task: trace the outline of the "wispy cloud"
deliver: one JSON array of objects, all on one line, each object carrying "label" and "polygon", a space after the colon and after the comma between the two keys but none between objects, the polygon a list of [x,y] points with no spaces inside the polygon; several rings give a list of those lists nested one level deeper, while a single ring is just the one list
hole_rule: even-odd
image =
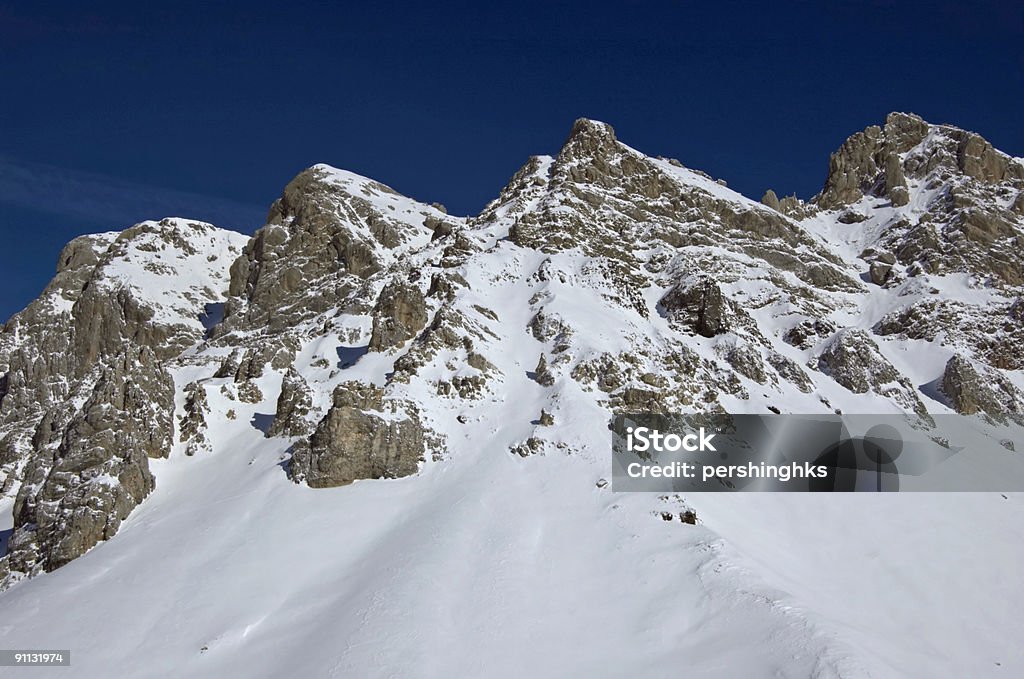
[{"label": "wispy cloud", "polygon": [[267,208],[226,199],[135,183],[98,174],[65,169],[37,163],[26,162],[0,156],[0,203],[62,215],[87,219],[113,229],[119,229],[144,220],[175,216],[197,219],[242,232],[250,232],[263,224]]}]

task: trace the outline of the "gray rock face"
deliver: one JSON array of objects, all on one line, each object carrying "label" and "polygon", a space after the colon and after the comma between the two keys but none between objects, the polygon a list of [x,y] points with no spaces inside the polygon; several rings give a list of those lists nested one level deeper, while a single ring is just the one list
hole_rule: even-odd
[{"label": "gray rock face", "polygon": [[893,335],[918,340],[937,341],[942,337],[955,337],[963,345],[971,348],[974,358],[994,368],[1005,370],[1018,370],[1024,368],[1024,354],[1019,350],[1024,344],[1024,322],[1014,316],[1019,309],[1014,302],[1001,306],[980,306],[957,300],[924,299],[916,301],[886,315],[874,326],[873,331],[884,338]]},{"label": "gray rock face", "polygon": [[543,386],[552,386],[555,382],[555,378],[548,368],[547,360],[544,354],[541,354],[534,372],[534,378],[537,383]]},{"label": "gray rock face", "polygon": [[802,393],[811,393],[814,389],[814,385],[802,368],[794,361],[774,351],[770,351],[767,357],[768,363],[773,367],[780,378],[795,385]]},{"label": "gray rock face", "polygon": [[768,379],[763,358],[757,348],[751,345],[740,345],[729,349],[725,354],[726,359],[736,372],[760,384],[766,383]]},{"label": "gray rock face", "polygon": [[308,436],[312,427],[306,417],[312,408],[312,394],[309,385],[293,367],[289,368],[283,379],[281,392],[278,399],[276,412],[267,436]]},{"label": "gray rock face", "polygon": [[917,394],[913,385],[883,356],[874,340],[863,330],[845,329],[840,331],[831,339],[817,359],[817,368],[854,393],[874,392],[892,399],[907,409],[926,416],[927,411]]},{"label": "gray rock face", "polygon": [[929,131],[929,125],[913,114],[893,113],[887,117],[884,129],[874,125],[851,136],[830,159],[829,171],[825,186],[815,201],[822,208],[834,208],[855,202],[867,194],[875,194],[893,198],[893,205],[906,205],[907,194],[897,189],[905,189],[906,183],[900,154],[904,153],[924,140]]},{"label": "gray rock face", "polygon": [[893,267],[893,265],[880,260],[876,260],[871,263],[869,269],[869,274],[871,281],[877,285],[884,285],[888,279]]},{"label": "gray rock face", "polygon": [[1009,419],[1024,424],[1024,395],[1004,376],[991,369],[976,367],[971,361],[960,355],[956,355],[948,361],[942,377],[941,389],[949,398],[953,407],[957,412],[967,415],[982,413],[998,422],[1004,423]]},{"label": "gray rock face", "polygon": [[777,211],[780,211],[780,202],[778,197],[772,189],[768,189],[762,197],[761,199],[761,203]]},{"label": "gray rock face", "polygon": [[809,205],[800,200],[794,195],[784,197],[780,199],[772,189],[768,189],[762,197],[760,202],[764,205],[784,215],[798,219],[802,219],[814,213],[815,209],[813,205]]},{"label": "gray rock face", "polygon": [[148,457],[166,457],[172,441],[173,382],[152,351],[145,347],[127,352],[104,368],[82,407],[42,421],[36,432],[34,442],[39,451],[30,461],[14,510],[15,530],[9,544],[9,570],[30,574],[42,570],[53,570],[79,556],[99,542],[112,537],[127,516],[156,485],[148,466]]},{"label": "gray rock face", "polygon": [[835,325],[824,319],[805,319],[783,333],[782,339],[786,343],[801,349],[808,349],[818,343],[821,339],[830,335],[836,330]]},{"label": "gray rock face", "polygon": [[277,334],[322,312],[359,289],[365,279],[371,277],[393,261],[395,254],[413,245],[427,243],[433,235],[425,220],[450,221],[442,211],[407,199],[385,185],[324,166],[316,166],[299,174],[287,187],[268,215],[268,224],[256,232],[242,255],[231,266],[230,296],[224,321],[216,331],[220,337],[234,330],[259,330]]},{"label": "gray rock face", "polygon": [[732,319],[738,314],[730,302],[722,293],[718,285],[708,276],[694,282],[676,287],[662,298],[661,305],[669,317],[680,321],[697,333],[706,337],[713,337],[730,329]]},{"label": "gray rock face", "polygon": [[[56,276],[40,298],[4,325],[0,338],[0,488],[5,494],[17,491],[13,534],[5,562],[6,580],[0,588],[24,576],[59,567],[114,534],[125,517],[154,488],[147,458],[168,455],[173,439],[174,386],[164,362],[202,339],[205,331],[199,319],[205,305],[219,300],[214,287],[227,282],[226,263],[240,238],[206,224],[170,219],[140,224],[123,232],[78,238],[62,251]],[[175,279],[176,284],[140,288],[137,280]],[[181,270],[208,269],[190,281],[178,280]]]},{"label": "gray rock face", "polygon": [[[813,201],[819,207],[832,210],[857,205],[843,213],[864,221],[878,205],[875,199],[887,199],[893,208],[910,208],[912,194],[926,207],[899,211],[881,226],[878,246],[897,255],[898,263],[908,270],[931,273],[962,272],[995,277],[1000,285],[1017,286],[1024,284],[1024,267],[1018,254],[1024,238],[1024,223],[1017,205],[1024,182],[1024,163],[996,150],[980,136],[948,125],[930,125],[910,114],[890,114],[883,128],[871,127],[850,137],[833,156],[824,189]],[[840,222],[850,223],[841,215]]]},{"label": "gray rock face", "polygon": [[393,478],[411,475],[416,472],[425,452],[424,433],[415,411],[410,410],[400,413],[382,411],[386,407],[383,390],[371,385],[350,382],[339,386],[334,395],[334,404],[319,424],[307,443],[296,447],[290,470],[293,479],[316,488],[342,486],[358,479]]},{"label": "gray rock face", "polygon": [[413,337],[424,328],[428,319],[426,309],[425,299],[418,287],[396,280],[388,284],[381,293],[373,312],[373,325],[369,348],[373,351],[384,351],[400,345]]},{"label": "gray rock face", "polygon": [[181,441],[187,443],[186,454],[190,456],[202,451],[210,451],[209,442],[206,436],[207,420],[210,411],[205,388],[198,382],[193,382],[185,387],[186,398],[183,414],[179,421],[179,434]]},{"label": "gray rock face", "polygon": [[[623,240],[665,244],[697,253],[711,245],[730,250],[738,260],[754,259],[781,270],[791,271],[808,285],[816,285],[815,276],[821,272],[836,273],[829,282],[852,291],[861,286],[844,274],[820,268],[840,263],[830,253],[783,214],[769,208],[731,200],[720,195],[721,185],[702,173],[682,168],[668,161],[648,158],[618,142],[610,126],[593,121],[577,121],[559,154],[545,163],[533,158],[471,225],[485,225],[501,217],[514,219],[509,235],[511,243],[550,254],[577,249],[600,262],[600,274],[608,289],[604,296],[623,308],[645,315],[651,311],[640,293],[646,284],[635,248],[623,247]],[[793,256],[794,248],[801,249],[801,257]]]}]

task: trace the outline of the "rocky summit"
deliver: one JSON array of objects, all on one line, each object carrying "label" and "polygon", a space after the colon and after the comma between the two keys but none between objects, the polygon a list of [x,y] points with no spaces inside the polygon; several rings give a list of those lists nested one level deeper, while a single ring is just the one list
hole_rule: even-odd
[{"label": "rocky summit", "polygon": [[[364,484],[328,492],[362,479],[404,479],[429,489],[473,459],[508,470],[500,485],[541,458],[582,460],[579,477],[588,490],[608,471],[607,420],[622,412],[968,414],[995,423],[1022,420],[1024,396],[1024,160],[1003,154],[976,133],[896,112],[851,137],[831,156],[821,193],[806,201],[768,191],[756,202],[674,159],[648,156],[622,143],[607,123],[578,119],[557,156],[532,156],[478,216],[459,217],[367,178],[319,164],[291,180],[252,238],[187,219],[166,219],[73,240],[60,254],[55,277],[37,300],[5,323],[0,334],[0,492],[13,516],[0,571],[4,588],[67,565],[134,522],[155,527],[162,488],[204,488],[230,506],[232,478],[266,467],[258,492],[320,494],[348,507],[371,491]],[[226,478],[204,471],[215,459],[245,461]],[[645,498],[650,513],[675,516],[671,498]],[[840,657],[825,637],[810,635],[820,658]],[[395,514],[379,497],[361,520]],[[436,503],[463,501],[438,489]],[[784,627],[789,635],[811,634],[801,627]],[[470,506],[490,517],[484,499]]]}]

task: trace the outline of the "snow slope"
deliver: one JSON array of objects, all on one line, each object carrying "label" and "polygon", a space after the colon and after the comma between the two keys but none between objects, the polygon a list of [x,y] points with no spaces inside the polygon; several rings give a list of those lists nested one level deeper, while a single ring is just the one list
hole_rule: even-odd
[{"label": "snow slope", "polygon": [[119,537],[53,574],[24,583],[0,596],[3,647],[73,648],[72,676],[183,676],[563,676],[567,674],[663,676],[681,671],[703,677],[1017,676],[1024,665],[1019,646],[1019,582],[1014,567],[1024,555],[1022,499],[989,494],[868,496],[706,495],[687,497],[705,525],[693,527],[651,516],[663,504],[646,495],[615,495],[594,485],[607,466],[602,460],[548,455],[521,460],[495,447],[466,446],[454,459],[431,465],[419,476],[316,492],[285,482],[280,465],[284,444],[267,440],[241,417],[234,430],[219,433],[231,450],[203,459],[173,458],[155,468],[161,486],[125,524]]}]

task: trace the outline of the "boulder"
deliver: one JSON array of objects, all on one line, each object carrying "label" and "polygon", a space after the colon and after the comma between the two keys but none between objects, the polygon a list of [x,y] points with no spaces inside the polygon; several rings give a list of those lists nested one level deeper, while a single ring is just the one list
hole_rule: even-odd
[{"label": "boulder", "polygon": [[660,305],[670,319],[679,321],[698,334],[710,338],[730,330],[731,319],[735,315],[730,302],[725,296],[716,282],[710,276],[701,276],[696,281],[679,284],[662,297]]},{"label": "boulder", "polygon": [[941,390],[950,400],[952,407],[961,414],[970,415],[981,413],[998,422],[1005,424],[1008,418],[1020,423],[1024,423],[1024,393],[1017,389],[1010,380],[995,370],[974,365],[969,359],[959,354],[954,356],[946,363],[941,382]]},{"label": "boulder", "polygon": [[359,479],[394,478],[415,474],[425,452],[424,431],[415,410],[398,411],[393,402],[385,402],[383,389],[357,382],[348,382],[339,386],[334,394],[334,403],[307,442],[297,445],[291,461],[290,472],[293,480],[318,488],[342,486]]}]

